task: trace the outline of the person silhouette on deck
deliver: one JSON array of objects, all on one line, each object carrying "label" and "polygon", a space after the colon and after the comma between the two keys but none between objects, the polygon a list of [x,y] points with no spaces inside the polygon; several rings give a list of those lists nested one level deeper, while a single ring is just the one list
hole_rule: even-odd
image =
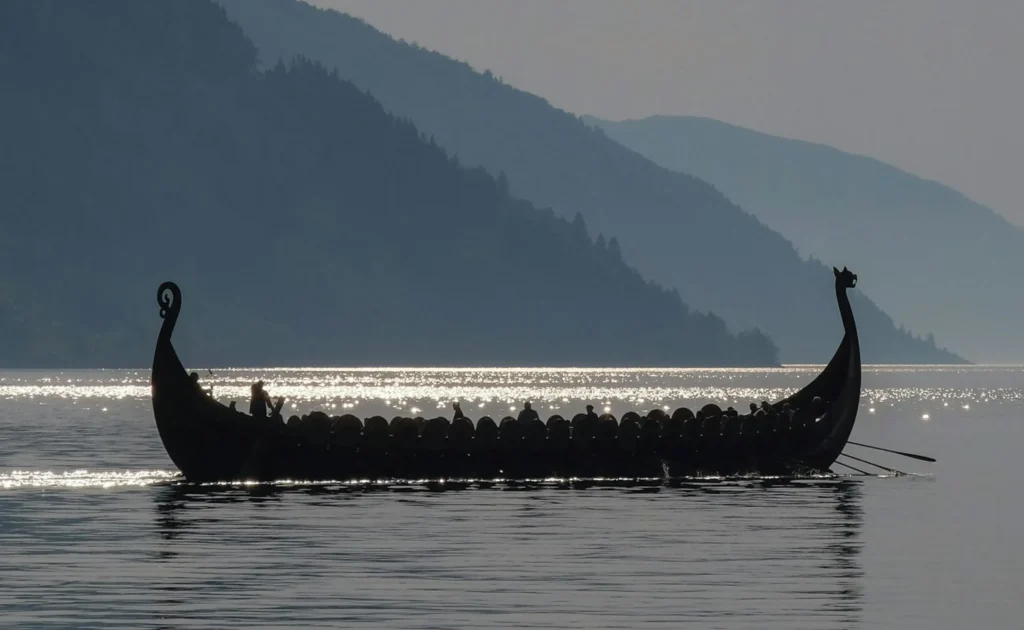
[{"label": "person silhouette on deck", "polygon": [[268,417],[268,408],[271,404],[271,400],[264,388],[264,383],[261,379],[251,386],[251,396],[249,412],[254,418],[265,419]]},{"label": "person silhouette on deck", "polygon": [[588,422],[596,423],[599,419],[597,414],[595,413],[593,405],[586,405],[587,416]]},{"label": "person silhouette on deck", "polygon": [[285,402],[285,397],[282,396],[277,398],[270,416],[272,421],[283,423],[285,422],[281,411]]},{"label": "person silhouette on deck", "polygon": [[535,419],[539,419],[539,414],[534,410],[532,408],[531,402],[526,401],[523,408],[518,415],[517,419],[520,424],[524,426],[528,423]]},{"label": "person silhouette on deck", "polygon": [[458,401],[453,402],[453,407],[454,411],[453,420],[466,418],[462,410]]}]

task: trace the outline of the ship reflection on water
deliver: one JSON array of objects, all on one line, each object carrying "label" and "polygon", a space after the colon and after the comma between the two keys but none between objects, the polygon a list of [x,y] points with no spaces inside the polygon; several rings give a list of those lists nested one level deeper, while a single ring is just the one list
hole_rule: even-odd
[{"label": "ship reflection on water", "polygon": [[[862,608],[864,571],[861,566],[862,484],[885,482],[877,479],[799,479],[686,480],[674,483],[605,481],[571,482],[552,480],[529,484],[353,484],[202,486],[178,483],[152,488],[160,562],[173,566],[218,566],[210,575],[244,569],[256,581],[317,583],[317,590],[347,594],[343,598],[319,602],[321,616],[359,614],[368,622],[395,621],[387,610],[402,609],[442,624],[462,613],[494,610],[503,623],[510,622],[510,606],[523,605],[524,620],[531,605],[582,616],[584,603],[596,597],[630,600],[633,613],[623,616],[639,625],[669,616],[680,623],[722,615],[735,619],[734,627],[849,627],[858,624]],[[191,597],[205,598],[203,585],[196,583]],[[242,542],[251,552],[239,559],[236,549]],[[443,575],[443,587],[427,577]],[[306,599],[281,606],[307,606]]]}]

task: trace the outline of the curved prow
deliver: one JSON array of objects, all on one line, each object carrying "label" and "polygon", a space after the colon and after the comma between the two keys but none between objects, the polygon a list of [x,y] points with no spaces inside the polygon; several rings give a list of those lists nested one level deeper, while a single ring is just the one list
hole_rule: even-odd
[{"label": "curved prow", "polygon": [[820,383],[820,393],[810,391],[810,386],[798,393],[821,396],[829,402],[828,410],[818,423],[818,442],[803,459],[803,463],[817,470],[828,470],[845,447],[853,428],[859,407],[861,384],[861,361],[857,328],[847,291],[857,286],[857,276],[845,268],[841,271],[834,267],[836,296],[845,332],[843,343],[822,375],[831,374],[827,381]]},{"label": "curved prow", "polygon": [[182,365],[171,339],[181,308],[181,290],[172,282],[164,282],[158,290],[157,298],[163,322],[155,349],[151,381],[154,415],[161,439],[170,458],[190,481],[207,481],[244,478],[264,478],[267,474],[267,457],[253,455],[255,442],[266,441],[273,430],[270,425],[240,420],[248,417],[217,402],[192,380]]},{"label": "curved prow", "polygon": [[183,471],[188,471],[190,467],[187,454],[191,446],[188,442],[189,436],[182,424],[175,421],[181,407],[176,400],[176,392],[185,390],[187,378],[184,368],[171,342],[171,337],[180,312],[182,298],[180,288],[174,282],[163,282],[157,291],[157,301],[160,308],[159,314],[163,321],[155,349],[151,379],[152,401],[157,427],[166,450],[174,463]]},{"label": "curved prow", "polygon": [[[173,282],[165,282],[160,285],[157,295],[157,300],[160,307],[159,313],[163,323],[158,337],[157,346],[154,358],[154,368],[152,378],[156,380],[158,373],[163,377],[167,373],[172,373],[176,370],[183,373],[184,369],[171,343],[171,337],[180,313],[182,297],[179,287]],[[161,363],[168,363],[171,365],[157,365]]]}]

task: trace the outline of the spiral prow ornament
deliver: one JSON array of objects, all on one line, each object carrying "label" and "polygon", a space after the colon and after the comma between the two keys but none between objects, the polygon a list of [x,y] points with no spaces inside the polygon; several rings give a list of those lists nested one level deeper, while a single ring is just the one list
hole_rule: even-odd
[{"label": "spiral prow ornament", "polygon": [[158,290],[157,299],[160,309],[159,313],[164,322],[159,335],[162,340],[169,341],[180,312],[182,297],[179,287],[173,282],[168,281],[161,284]]}]

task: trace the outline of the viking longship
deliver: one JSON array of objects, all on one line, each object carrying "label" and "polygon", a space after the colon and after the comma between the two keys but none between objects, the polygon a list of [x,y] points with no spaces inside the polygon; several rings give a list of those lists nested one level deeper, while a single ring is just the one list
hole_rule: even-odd
[{"label": "viking longship", "polygon": [[155,422],[168,455],[187,480],[196,482],[258,480],[460,479],[615,478],[720,475],[798,475],[828,472],[846,445],[857,417],[861,385],[861,363],[857,330],[847,290],[856,286],[857,276],[845,269],[835,271],[835,289],[845,334],[831,360],[814,380],[792,395],[749,414],[725,413],[713,403],[694,413],[682,408],[670,415],[658,409],[646,414],[631,412],[622,417],[578,415],[570,421],[555,415],[546,422],[536,419],[524,425],[509,417],[498,423],[484,416],[474,424],[461,416],[450,422],[445,418],[423,419],[372,417],[364,421],[351,415],[332,417],[316,412],[299,423],[256,417],[226,407],[202,390],[185,370],[170,339],[182,307],[182,291],[172,282],[162,283],[157,292],[163,322],[156,345],[151,382]]}]

